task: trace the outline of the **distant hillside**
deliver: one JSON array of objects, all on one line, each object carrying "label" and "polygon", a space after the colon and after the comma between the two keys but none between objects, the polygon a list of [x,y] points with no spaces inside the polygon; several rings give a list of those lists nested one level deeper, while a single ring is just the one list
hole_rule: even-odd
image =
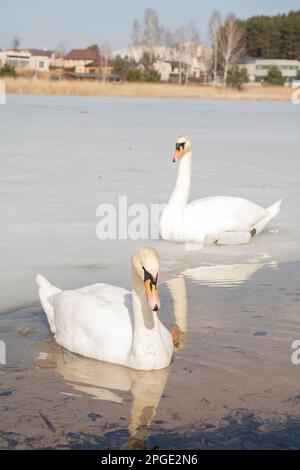
[{"label": "distant hillside", "polygon": [[247,55],[255,57],[273,59],[279,58],[286,59],[295,59],[300,60],[300,10],[298,11],[292,11],[287,14],[279,14],[275,16],[254,16],[246,20],[241,22],[244,26],[246,33],[246,45]]}]

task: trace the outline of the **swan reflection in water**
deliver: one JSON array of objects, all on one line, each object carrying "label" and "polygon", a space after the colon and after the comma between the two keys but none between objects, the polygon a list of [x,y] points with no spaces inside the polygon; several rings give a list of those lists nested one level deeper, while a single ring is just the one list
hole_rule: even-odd
[{"label": "swan reflection in water", "polygon": [[172,331],[172,335],[175,347],[175,351],[179,351],[186,345],[188,328],[187,326],[188,314],[188,306],[186,286],[185,278],[195,283],[209,287],[213,287],[234,288],[250,280],[254,275],[258,271],[264,267],[268,267],[274,269],[278,269],[278,264],[275,260],[267,262],[263,260],[270,258],[268,254],[263,256],[265,257],[254,262],[226,265],[204,265],[194,268],[185,269],[178,277],[170,279],[166,283],[173,301],[173,309],[175,320],[175,326]]},{"label": "swan reflection in water", "polygon": [[121,392],[130,392],[133,398],[131,406],[129,430],[130,438],[126,445],[126,449],[144,449],[149,427],[154,417],[169,376],[170,367],[159,370],[149,371],[140,371],[117,365],[82,357],[71,353],[67,351],[63,351],[56,354],[40,352],[36,360],[38,365],[42,366],[43,361],[53,361],[56,365],[56,370],[64,379],[66,383],[74,389],[74,394],[67,390],[62,391],[63,394],[76,396],[80,392],[86,394],[97,400],[101,400],[121,404],[123,403],[123,397]]},{"label": "swan reflection in water", "polygon": [[247,263],[226,265],[227,264],[219,265],[209,264],[194,268],[184,270],[182,274],[187,278],[209,287],[235,287],[244,283],[252,278],[256,272],[264,267],[268,267],[276,269],[279,264],[275,261],[264,262],[262,259],[251,263]]}]

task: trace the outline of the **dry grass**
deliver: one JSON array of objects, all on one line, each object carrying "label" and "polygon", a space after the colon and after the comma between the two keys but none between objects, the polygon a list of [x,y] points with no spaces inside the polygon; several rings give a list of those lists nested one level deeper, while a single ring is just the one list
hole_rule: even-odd
[{"label": "dry grass", "polygon": [[18,78],[5,78],[7,93],[18,94],[62,95],[67,96],[75,95],[82,96],[107,96],[130,97],[182,98],[207,99],[262,100],[290,101],[292,92],[289,88],[270,86],[247,88],[243,90],[237,90],[229,88],[226,89],[218,87],[204,86],[181,86],[174,84],[132,83],[106,83],[85,80],[81,81],[71,81],[67,80],[55,81],[44,79]]}]

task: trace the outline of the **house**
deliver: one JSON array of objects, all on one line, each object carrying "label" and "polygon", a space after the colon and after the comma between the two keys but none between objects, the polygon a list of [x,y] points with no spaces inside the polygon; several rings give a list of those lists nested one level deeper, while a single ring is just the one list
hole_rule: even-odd
[{"label": "house", "polygon": [[169,81],[174,83],[178,83],[181,75],[181,81],[184,82],[187,77],[189,82],[207,82],[209,75],[209,61],[200,61],[195,57],[191,57],[187,59],[167,61],[164,62],[164,69],[167,70],[165,65],[168,65],[168,70],[165,74],[161,72],[157,66],[157,63],[154,63],[154,68],[161,73],[161,77],[162,81]]},{"label": "house", "polygon": [[50,68],[53,64],[55,59],[55,55],[54,51],[50,50],[28,49],[28,51],[31,55],[30,66],[31,69],[37,71],[42,71],[42,72],[46,71],[48,72]]},{"label": "house", "polygon": [[73,49],[64,57],[63,66],[66,69],[72,69],[78,73],[84,73],[86,70],[86,66],[91,64],[99,59],[98,54],[96,51],[89,49]]},{"label": "house", "polygon": [[133,60],[137,63],[141,61],[145,53],[152,54],[155,58],[153,66],[156,71],[160,73],[162,81],[178,81],[180,73],[184,79],[187,72],[189,80],[200,81],[207,81],[210,67],[211,49],[207,46],[199,44],[183,43],[179,49],[165,46],[156,46],[150,49],[148,46],[144,45],[133,46],[128,48],[114,51],[113,56],[119,56],[124,59],[125,58]]},{"label": "house", "polygon": [[266,78],[271,67],[276,66],[281,72],[286,81],[287,82],[291,82],[296,79],[300,77],[300,61],[295,60],[275,59],[258,59],[250,57],[244,57],[240,59],[238,64],[240,68],[246,68],[250,82],[263,82]]},{"label": "house", "polygon": [[22,50],[10,50],[4,51],[0,53],[0,65],[8,64],[9,65],[20,71],[25,71],[48,72],[51,64],[54,59],[54,52],[34,49],[26,49]]},{"label": "house", "polygon": [[154,64],[153,63],[153,67],[160,75],[160,80],[163,81],[169,81],[171,73],[172,73],[172,68],[171,63],[163,60],[158,59],[160,60],[156,60]]},{"label": "house", "polygon": [[70,71],[71,70],[77,74],[84,75],[84,74],[92,76],[93,75],[101,74],[109,75],[113,70],[113,63],[108,59],[100,55],[95,51],[90,49],[73,49],[64,57],[63,64],[63,68]]},{"label": "house", "polygon": [[90,63],[88,63],[85,67],[85,72],[90,73],[100,73],[101,76],[104,73],[105,76],[110,75],[113,71],[114,65],[112,61],[102,56],[100,56],[95,60],[94,60]]},{"label": "house", "polygon": [[20,70],[29,69],[30,67],[30,62],[31,54],[27,51],[26,51],[7,50],[2,53],[2,57],[1,59],[2,65],[6,64],[10,66]]}]

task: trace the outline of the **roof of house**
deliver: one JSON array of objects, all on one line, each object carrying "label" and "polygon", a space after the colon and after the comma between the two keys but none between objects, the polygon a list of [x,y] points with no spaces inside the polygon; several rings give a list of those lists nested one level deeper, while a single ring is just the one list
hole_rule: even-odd
[{"label": "roof of house", "polygon": [[22,50],[10,49],[3,52],[8,56],[6,57],[15,57],[30,58],[30,54],[28,50]]},{"label": "roof of house", "polygon": [[88,49],[73,49],[63,58],[66,60],[97,60],[98,58],[98,54],[94,50]]},{"label": "roof of house", "polygon": [[260,57],[244,56],[239,59],[238,63],[240,64],[259,63],[270,64],[270,65],[274,63],[274,64],[278,63],[279,64],[293,64],[295,65],[300,61],[288,59],[265,59]]},{"label": "roof of house", "polygon": [[54,51],[50,50],[46,50],[32,49],[27,49],[31,54],[33,56],[38,56],[51,57]]},{"label": "roof of house", "polygon": [[105,62],[103,58],[102,60],[101,57],[96,57],[98,58],[92,61],[92,62],[87,64],[86,67],[103,67],[105,63],[106,67],[111,67],[113,66],[113,62],[110,60],[109,59]]}]

